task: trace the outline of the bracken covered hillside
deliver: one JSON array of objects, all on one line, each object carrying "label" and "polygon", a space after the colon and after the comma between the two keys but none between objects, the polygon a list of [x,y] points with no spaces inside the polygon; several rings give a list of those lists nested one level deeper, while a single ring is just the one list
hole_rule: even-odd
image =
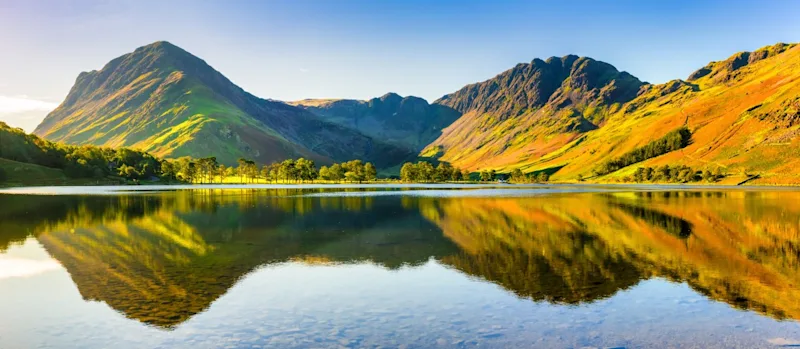
[{"label": "bracken covered hillside", "polygon": [[713,62],[694,73],[686,80],[675,80],[659,85],[647,84],[602,62],[570,56],[522,64],[487,81],[466,87],[437,101],[465,114],[421,153],[470,169],[492,168],[502,171],[520,167],[527,172],[546,170],[553,173],[553,179],[570,180],[579,177],[590,178],[599,164],[612,160],[684,126],[691,131],[691,139],[685,148],[639,162],[596,179],[608,180],[632,174],[636,167],[683,164],[696,168],[713,169],[720,168],[731,174],[759,174],[756,183],[800,183],[800,175],[797,171],[800,148],[796,138],[800,122],[800,48],[792,44],[778,44],[750,52],[739,53],[722,62]]}]

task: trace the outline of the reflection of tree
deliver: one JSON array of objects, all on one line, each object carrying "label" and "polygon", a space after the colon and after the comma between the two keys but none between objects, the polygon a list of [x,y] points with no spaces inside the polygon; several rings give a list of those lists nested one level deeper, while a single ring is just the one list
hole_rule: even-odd
[{"label": "reflection of tree", "polygon": [[654,210],[639,206],[622,203],[615,203],[613,205],[625,211],[633,216],[640,218],[652,225],[658,227],[671,234],[679,237],[683,239],[687,238],[691,235],[692,225],[688,222],[682,219]]}]

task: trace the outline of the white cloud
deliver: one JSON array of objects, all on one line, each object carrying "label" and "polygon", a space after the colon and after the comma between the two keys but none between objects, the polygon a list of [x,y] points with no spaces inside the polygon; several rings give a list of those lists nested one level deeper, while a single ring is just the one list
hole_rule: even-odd
[{"label": "white cloud", "polygon": [[306,68],[299,68],[299,71],[302,73],[308,73],[310,70]]},{"label": "white cloud", "polygon": [[60,264],[54,260],[38,260],[18,258],[7,258],[0,258],[0,280],[8,278],[19,277],[27,277],[39,274],[60,268]]},{"label": "white cloud", "polygon": [[29,111],[50,111],[54,109],[58,106],[58,103],[43,101],[29,98],[26,96],[0,96],[0,113],[17,113]]}]

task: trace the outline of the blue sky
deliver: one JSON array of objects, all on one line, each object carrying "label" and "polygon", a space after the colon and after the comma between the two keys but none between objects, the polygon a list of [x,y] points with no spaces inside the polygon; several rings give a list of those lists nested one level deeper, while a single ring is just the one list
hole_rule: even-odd
[{"label": "blue sky", "polygon": [[79,72],[101,68],[109,60],[154,41],[167,40],[199,56],[243,88],[260,97],[287,100],[307,98],[369,98],[389,92],[423,97],[430,101],[470,83],[485,80],[521,62],[530,62],[533,58],[577,54],[603,60],[646,81],[657,83],[684,77],[709,61],[723,59],[738,51],[753,50],[772,43],[800,41],[800,0],[756,1],[582,1],[348,1],[344,0],[302,1],[181,1],[77,1],[0,0],[0,120],[30,130],[65,97]]}]

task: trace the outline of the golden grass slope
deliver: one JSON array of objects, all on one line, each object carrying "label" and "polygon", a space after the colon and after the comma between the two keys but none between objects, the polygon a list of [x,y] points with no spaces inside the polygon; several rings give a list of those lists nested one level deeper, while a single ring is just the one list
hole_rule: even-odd
[{"label": "golden grass slope", "polygon": [[554,132],[548,126],[548,119],[557,118],[558,110],[536,117],[526,114],[498,122],[493,114],[470,111],[443,132],[442,136],[421,153],[427,156],[436,156],[457,166],[473,170],[490,169],[509,171],[518,167],[527,172],[551,168],[560,168],[552,177],[557,180],[574,180],[579,175],[590,176],[597,164],[642,146],[676,128],[686,124],[693,133],[692,144],[684,149],[633,165],[597,180],[608,181],[631,173],[636,167],[683,164],[702,169],[723,168],[728,174],[749,173],[760,174],[757,184],[799,183],[800,147],[797,137],[800,126],[800,45],[777,44],[749,53],[739,53],[724,61],[714,62],[692,75],[690,81],[675,80],[659,85],[644,85],[635,99],[618,106],[607,106],[608,113],[597,129],[584,132]]}]

